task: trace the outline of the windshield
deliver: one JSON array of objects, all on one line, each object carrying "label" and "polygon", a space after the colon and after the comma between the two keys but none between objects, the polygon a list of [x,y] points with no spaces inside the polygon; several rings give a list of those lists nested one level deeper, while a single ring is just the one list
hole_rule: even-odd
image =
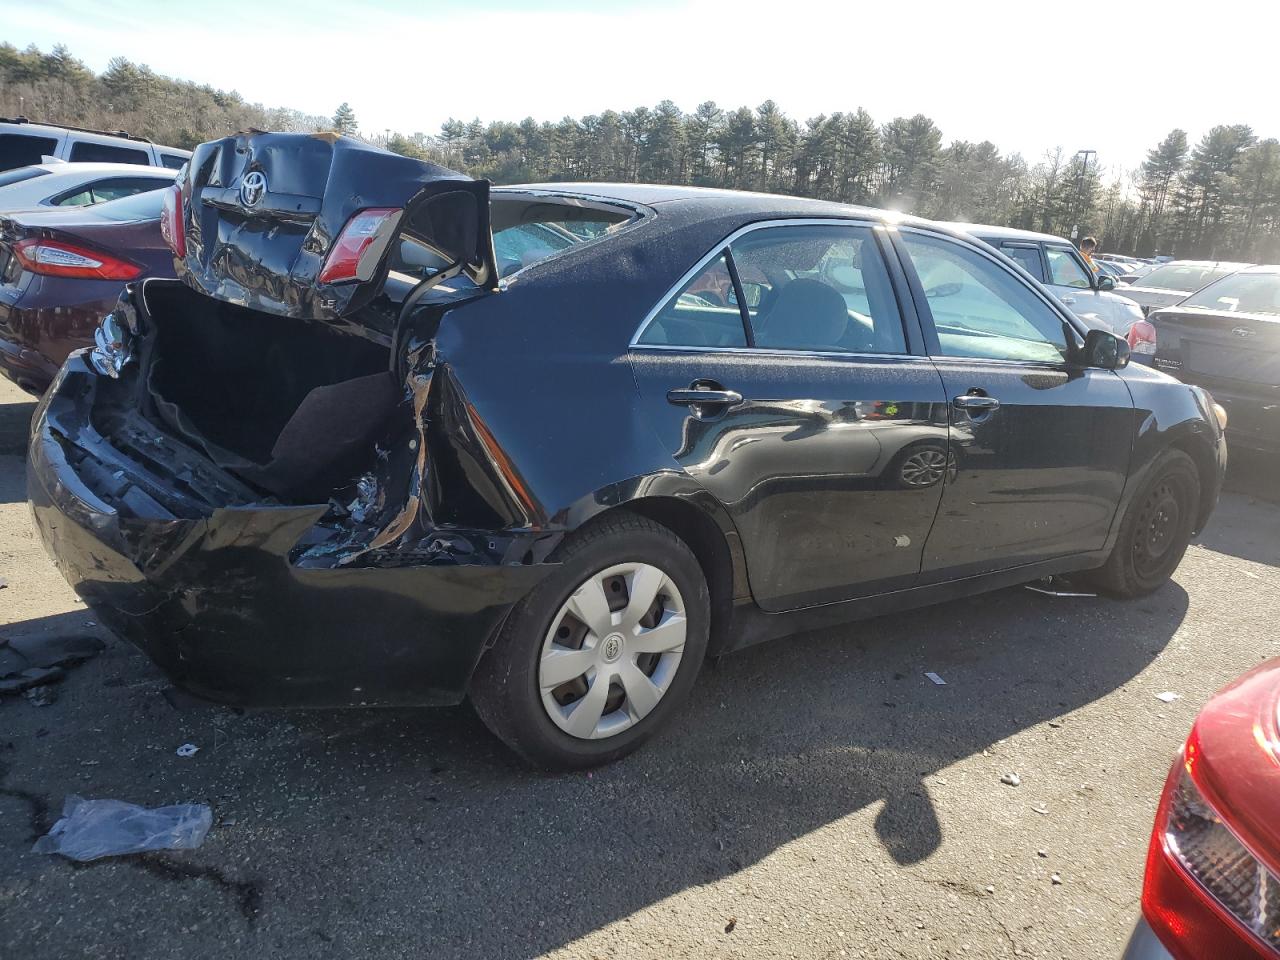
[{"label": "windshield", "polygon": [[3,172],[0,172],[0,188],[32,179],[39,176],[47,175],[50,171],[39,167],[27,166]]},{"label": "windshield", "polygon": [[1183,302],[1182,306],[1199,307],[1223,312],[1280,315],[1280,273],[1237,273],[1226,277],[1198,292]]},{"label": "windshield", "polygon": [[161,215],[164,189],[156,189],[113,200],[99,203],[92,206],[92,213],[105,219],[116,221],[133,221],[159,219]]},{"label": "windshield", "polygon": [[1155,269],[1141,279],[1141,286],[1147,287],[1190,292],[1198,290],[1202,287],[1233,272],[1233,268],[1217,266],[1212,264],[1169,264]]}]

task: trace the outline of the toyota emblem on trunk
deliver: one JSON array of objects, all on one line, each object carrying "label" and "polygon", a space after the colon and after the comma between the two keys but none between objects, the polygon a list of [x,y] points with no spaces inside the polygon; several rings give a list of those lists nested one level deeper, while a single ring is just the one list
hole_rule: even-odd
[{"label": "toyota emblem on trunk", "polygon": [[243,206],[248,207],[256,206],[260,202],[266,191],[267,182],[264,174],[258,171],[254,171],[245,175],[242,181],[239,193],[240,200]]}]

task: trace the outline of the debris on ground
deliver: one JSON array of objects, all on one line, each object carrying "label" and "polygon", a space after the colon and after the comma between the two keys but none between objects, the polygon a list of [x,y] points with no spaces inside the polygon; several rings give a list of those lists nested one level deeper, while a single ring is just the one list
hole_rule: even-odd
[{"label": "debris on ground", "polygon": [[1048,576],[1032,583],[1023,584],[1025,589],[1044,595],[1062,598],[1096,598],[1098,593],[1080,590],[1076,588],[1068,581],[1061,577]]},{"label": "debris on ground", "polygon": [[946,685],[946,681],[937,674],[937,673],[929,671],[924,673],[924,676],[936,685]]},{"label": "debris on ground", "polygon": [[1037,849],[1037,856],[1041,858],[1048,858],[1048,851],[1045,849]]},{"label": "debris on ground", "polygon": [[1170,691],[1165,691],[1155,695],[1157,699],[1167,704],[1175,701],[1181,698],[1180,694]]},{"label": "debris on ground", "polygon": [[28,687],[24,692],[24,698],[37,707],[49,706],[57,700],[57,688],[51,684],[44,684]]},{"label": "debris on ground", "polygon": [[1053,885],[1061,885],[1063,881],[1062,880],[1059,874],[1055,873],[1051,875],[1051,881]]},{"label": "debris on ground", "polygon": [[1001,776],[1000,781],[1004,784],[1013,787],[1019,786],[1021,782],[1020,777],[1016,772],[1010,772]]},{"label": "debris on ground", "polygon": [[732,933],[736,927],[737,922],[736,917],[730,917],[724,928],[724,932],[727,934]]},{"label": "debris on ground", "polygon": [[1047,815],[1049,811],[1046,805],[1042,802],[1032,807],[1033,812],[1042,815]]},{"label": "debris on ground", "polygon": [[176,755],[180,757],[186,758],[194,756],[200,749],[197,745],[190,743],[184,743],[176,749]]},{"label": "debris on ground", "polygon": [[57,821],[47,834],[36,841],[32,852],[61,855],[82,862],[101,858],[155,850],[178,850],[193,849],[200,846],[212,824],[212,809],[206,804],[181,804],[155,808],[148,808],[112,799],[87,800],[70,794],[65,799],[62,818]]},{"label": "debris on ground", "polygon": [[0,638],[0,695],[20,693],[29,689],[59,682],[65,678],[65,668],[87,660],[102,650],[105,645],[96,637],[84,635],[62,635],[13,638]]}]

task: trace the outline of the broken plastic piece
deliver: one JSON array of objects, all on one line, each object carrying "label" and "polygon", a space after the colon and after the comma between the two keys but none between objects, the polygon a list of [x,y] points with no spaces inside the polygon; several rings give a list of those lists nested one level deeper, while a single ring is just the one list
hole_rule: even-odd
[{"label": "broken plastic piece", "polygon": [[946,681],[936,673],[931,671],[924,673],[924,676],[936,685],[946,685]]},{"label": "broken plastic piece", "polygon": [[212,824],[212,808],[203,804],[181,804],[151,809],[112,799],[87,800],[70,794],[64,801],[63,815],[47,834],[36,841],[32,852],[61,855],[82,862],[101,858],[155,850],[193,849],[200,846]]},{"label": "broken plastic piece", "polygon": [[178,747],[176,751],[177,756],[185,758],[194,756],[200,749],[197,745],[190,743],[185,743]]},{"label": "broken plastic piece", "polygon": [[1180,694],[1170,691],[1165,691],[1155,695],[1157,699],[1165,703],[1171,703],[1181,698]]},{"label": "broken plastic piece", "polygon": [[1031,583],[1024,584],[1025,589],[1045,595],[1062,598],[1093,598],[1098,595],[1093,592],[1080,591],[1072,589],[1069,583],[1062,578],[1050,576]]},{"label": "broken plastic piece", "polygon": [[1019,786],[1021,782],[1019,774],[1012,772],[1002,775],[1000,779],[1002,783],[1014,787]]}]

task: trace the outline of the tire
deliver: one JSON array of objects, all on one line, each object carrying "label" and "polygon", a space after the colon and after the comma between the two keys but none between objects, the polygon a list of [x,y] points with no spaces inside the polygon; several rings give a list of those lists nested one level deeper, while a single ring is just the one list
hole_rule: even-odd
[{"label": "tire", "polygon": [[[706,651],[709,629],[709,595],[702,569],[688,547],[669,529],[637,515],[618,513],[589,524],[566,539],[551,559],[562,565],[513,608],[492,649],[483,657],[472,679],[469,698],[486,727],[528,763],[542,769],[572,770],[606,764],[629,754],[661,728],[688,698]],[[654,602],[637,622],[633,614],[658,578]],[[680,648],[640,653],[636,648],[674,643],[684,628]],[[579,670],[584,662],[591,666],[554,687],[545,685]],[[586,731],[597,707],[601,713],[593,729]],[[609,603],[607,611],[591,600]]]},{"label": "tire", "polygon": [[1149,478],[1132,500],[1123,519],[1116,543],[1105,565],[1090,574],[1091,581],[1105,592],[1119,598],[1133,598],[1151,593],[1167,581],[1182,560],[1191,537],[1200,501],[1200,481],[1194,462],[1187,454],[1179,450],[1170,449],[1161,454],[1153,466]]}]

